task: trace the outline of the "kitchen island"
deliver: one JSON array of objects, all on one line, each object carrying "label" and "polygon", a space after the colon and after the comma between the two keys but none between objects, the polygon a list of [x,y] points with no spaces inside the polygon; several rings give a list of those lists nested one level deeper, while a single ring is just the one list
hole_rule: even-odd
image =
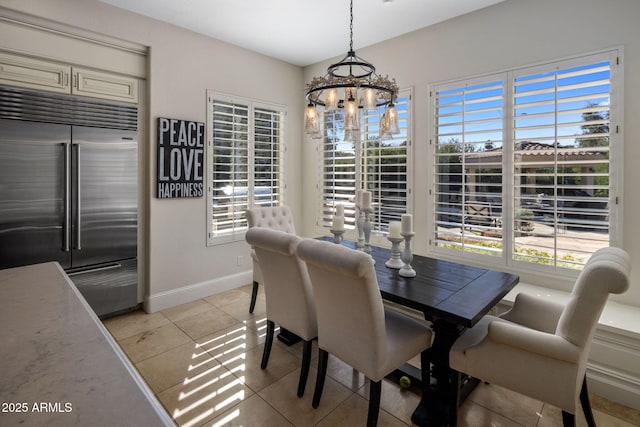
[{"label": "kitchen island", "polygon": [[116,425],[121,426],[176,426],[58,263],[51,262],[22,267],[0,270],[0,412],[0,425],[57,426]]}]

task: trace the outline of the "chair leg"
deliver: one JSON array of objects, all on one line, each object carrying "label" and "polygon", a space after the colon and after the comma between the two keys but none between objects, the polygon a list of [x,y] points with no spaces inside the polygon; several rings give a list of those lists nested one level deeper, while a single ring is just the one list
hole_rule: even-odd
[{"label": "chair leg", "polygon": [[298,388],[297,395],[299,397],[303,397],[306,386],[310,365],[312,349],[312,340],[305,340],[303,344],[303,356]]},{"label": "chair leg", "polygon": [[253,313],[255,306],[257,298],[258,292],[259,284],[257,281],[253,281],[253,285],[251,298],[249,310],[249,313]]},{"label": "chair leg", "polygon": [[267,320],[267,331],[264,350],[261,365],[261,369],[265,369],[267,366],[272,346],[274,334],[275,325],[273,321]]},{"label": "chair leg", "polygon": [[382,381],[377,381],[375,382],[370,380],[370,391],[367,422],[367,427],[376,427],[378,419],[381,396]]},{"label": "chair leg", "polygon": [[319,349],[318,368],[316,382],[312,404],[312,408],[317,408],[319,405],[323,390],[326,375],[328,360],[329,355],[327,351]]},{"label": "chair leg", "polygon": [[582,385],[580,395],[580,399],[583,410],[588,427],[596,427],[595,419],[594,418],[591,407],[590,402],[587,386],[587,379],[585,374]]},{"label": "chair leg", "polygon": [[449,400],[448,407],[449,415],[449,427],[457,427],[457,415],[459,404],[459,398],[461,382],[462,374],[454,369],[450,369],[449,392]]},{"label": "chair leg", "polygon": [[574,427],[576,426],[575,421],[575,415],[567,412],[563,410],[562,412],[563,426],[564,427]]},{"label": "chair leg", "polygon": [[430,384],[430,352],[428,348],[421,353],[421,379],[424,387],[428,387]]}]

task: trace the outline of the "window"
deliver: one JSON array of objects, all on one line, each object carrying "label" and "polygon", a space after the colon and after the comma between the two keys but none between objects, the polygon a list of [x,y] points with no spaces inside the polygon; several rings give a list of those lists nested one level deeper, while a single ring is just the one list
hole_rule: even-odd
[{"label": "window", "polygon": [[208,217],[211,221],[208,231],[208,240],[209,244],[240,240],[244,239],[244,232],[247,228],[246,209],[253,206],[276,206],[283,203],[284,173],[283,153],[285,148],[284,137],[286,110],[280,106],[266,104],[246,99],[231,97],[213,92],[208,92],[208,108],[209,156]]},{"label": "window", "polygon": [[324,113],[325,135],[320,147],[322,161],[320,169],[321,200],[319,204],[319,226],[326,229],[330,228],[336,204],[343,204],[345,208],[345,228],[355,229],[355,210],[354,199],[356,189],[364,188],[372,192],[372,202],[374,210],[371,220],[373,232],[387,232],[389,221],[400,220],[402,214],[407,211],[407,197],[409,193],[407,162],[409,143],[410,91],[406,90],[400,93],[395,105],[398,112],[400,133],[389,139],[379,139],[379,124],[384,108],[380,108],[376,111],[361,115],[361,131],[346,134],[342,129],[342,110]]},{"label": "window", "polygon": [[457,251],[456,256],[472,257],[542,270],[564,271],[581,269],[593,252],[599,248],[611,245],[620,231],[614,219],[617,215],[619,182],[610,169],[610,164],[621,163],[621,142],[614,124],[619,111],[615,96],[621,88],[617,78],[618,52],[612,51],[539,66],[520,69],[464,81],[435,85],[432,89],[434,136],[434,175],[432,193],[434,227],[432,243],[435,251]]}]

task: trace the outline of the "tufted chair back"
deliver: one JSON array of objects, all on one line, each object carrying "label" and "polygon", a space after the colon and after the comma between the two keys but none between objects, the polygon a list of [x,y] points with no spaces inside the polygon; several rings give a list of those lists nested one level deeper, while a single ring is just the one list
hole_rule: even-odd
[{"label": "tufted chair back", "polygon": [[312,290],[306,264],[300,260],[296,254],[296,248],[303,239],[293,234],[261,227],[255,227],[247,231],[246,240],[254,248],[261,263],[266,286],[265,286],[267,318],[284,327],[307,341],[317,337],[316,313]]},{"label": "tufted chair back", "polygon": [[296,253],[296,249],[302,239],[294,234],[265,227],[252,227],[245,233],[246,241],[254,248],[264,276],[264,287],[266,298],[267,324],[266,337],[261,368],[266,370],[273,341],[275,324],[303,339],[303,358],[298,388],[298,398],[304,394],[311,360],[312,342],[317,335],[316,309],[313,299],[313,294],[306,264],[299,259]]},{"label": "tufted chair back", "polygon": [[[262,207],[250,209],[246,211],[246,215],[249,229],[256,227],[263,228],[267,228],[292,234],[296,234],[294,224],[292,213],[288,206],[275,206],[271,207]],[[251,253],[253,264],[253,288],[249,312],[253,313],[257,297],[259,284],[263,282],[263,274],[255,251],[253,248]]]},{"label": "tufted chair back", "polygon": [[250,209],[246,211],[246,214],[249,228],[258,227],[267,228],[285,232],[295,234],[295,230],[293,218],[290,208],[287,206],[277,206],[273,207],[265,207]]},{"label": "tufted chair back", "polygon": [[431,331],[427,325],[401,313],[384,307],[372,258],[366,253],[324,241],[305,239],[297,245],[297,254],[306,264],[313,291],[316,306],[318,333],[318,367],[312,407],[316,408],[320,405],[330,353],[366,376],[369,380],[369,403],[367,419],[367,426],[376,426],[381,399],[382,379],[418,354],[421,355],[421,378],[425,384],[429,379],[429,350],[431,339]]},{"label": "tufted chair back", "polygon": [[324,241],[304,240],[299,247],[298,254],[306,262],[314,291],[318,320],[318,346],[330,353],[339,356],[343,361],[359,370],[372,380],[380,381],[386,372],[386,340],[385,313],[374,267],[370,256],[366,253]]}]

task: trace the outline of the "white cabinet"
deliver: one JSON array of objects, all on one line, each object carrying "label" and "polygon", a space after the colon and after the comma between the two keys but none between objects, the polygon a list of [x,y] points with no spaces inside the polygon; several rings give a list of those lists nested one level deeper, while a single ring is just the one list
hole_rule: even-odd
[{"label": "white cabinet", "polygon": [[99,98],[136,103],[138,102],[138,83],[137,79],[125,76],[116,75],[108,73],[73,67],[72,69],[73,75],[71,93],[74,94]]},{"label": "white cabinet", "polygon": [[77,67],[8,53],[0,52],[0,84],[85,96],[134,103],[138,103],[138,79],[132,77]]},{"label": "white cabinet", "polygon": [[0,83],[7,85],[65,93],[70,93],[69,77],[71,73],[71,67],[66,65],[24,57],[6,53],[0,52]]}]

